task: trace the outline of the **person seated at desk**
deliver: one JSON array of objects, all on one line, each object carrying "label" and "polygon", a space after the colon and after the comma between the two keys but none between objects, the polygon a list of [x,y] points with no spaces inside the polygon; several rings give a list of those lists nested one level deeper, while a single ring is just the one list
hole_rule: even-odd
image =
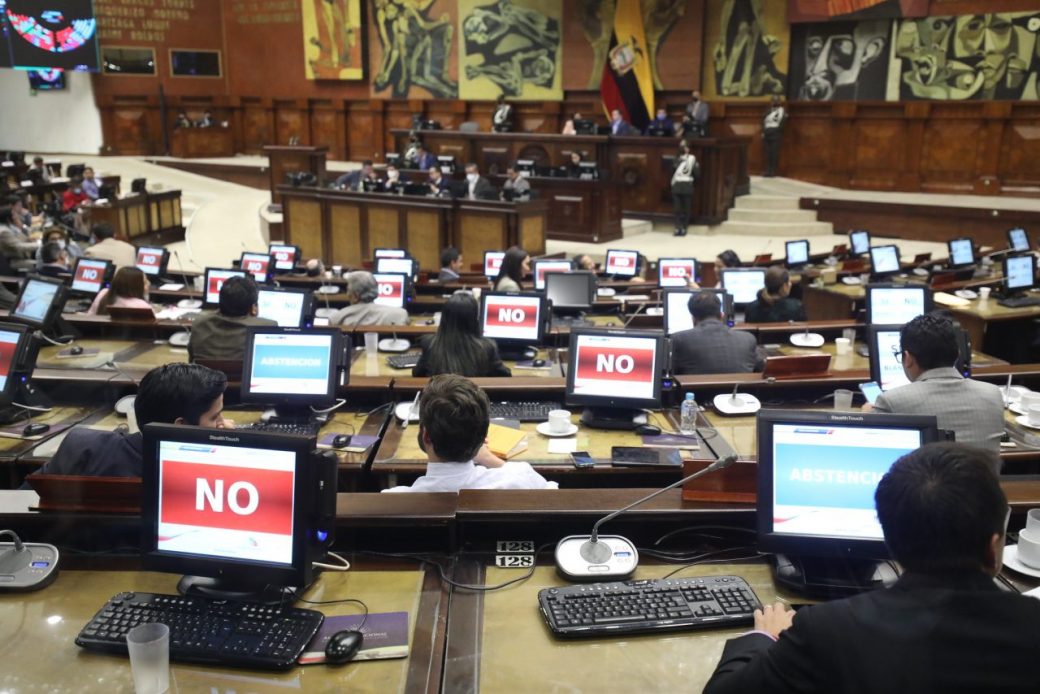
[{"label": "person seated at desk", "polygon": [[201,119],[196,122],[195,127],[200,128],[208,128],[213,126],[213,121],[211,112],[209,110],[205,110],[203,115]]},{"label": "person seated at desk", "polygon": [[611,117],[610,134],[616,136],[624,136],[638,134],[638,132],[631,124],[624,120],[619,109],[614,109],[611,113]]},{"label": "person seated at desk", "polygon": [[46,184],[51,182],[52,178],[49,171],[46,166],[42,157],[37,156],[33,158],[32,166],[27,170],[26,178],[33,180],[38,184]]},{"label": "person seated at desk", "polygon": [[954,366],[959,356],[959,338],[955,324],[944,315],[932,313],[917,317],[900,327],[900,355],[904,372],[911,383],[888,390],[879,396],[873,406],[873,410],[886,413],[935,415],[940,428],[954,432],[957,442],[970,444],[995,452],[1000,452],[1000,440],[1004,432],[1004,403],[1000,388],[992,384],[965,378]]},{"label": "person seated at desk", "polygon": [[380,185],[380,190],[387,192],[396,193],[403,183],[400,179],[400,173],[396,166],[392,164],[388,164],[386,170],[386,179]]},{"label": "person seated at desk", "polygon": [[512,372],[502,363],[496,343],[481,336],[477,302],[470,291],[457,291],[444,303],[437,332],[433,335],[426,335],[419,341],[422,351],[417,364],[412,370],[412,375],[418,377],[449,373],[470,377],[510,377]]},{"label": "person seated at desk", "polygon": [[62,195],[62,210],[67,213],[76,211],[81,207],[90,204],[91,200],[83,188],[83,179],[80,175],[71,179],[69,186]]},{"label": "person seated at desk", "polygon": [[568,163],[564,167],[567,177],[570,178],[577,179],[581,177],[582,173],[581,163],[583,162],[583,158],[580,152],[571,150]]},{"label": "person seated at desk", "polygon": [[645,131],[645,135],[670,136],[675,136],[675,125],[673,121],[668,118],[667,111],[663,108],[658,108],[654,119],[650,121]]},{"label": "person seated at desk", "polygon": [[373,184],[379,181],[373,169],[373,162],[367,159],[362,161],[361,168],[350,171],[338,177],[334,182],[333,186],[341,190],[360,191],[364,189],[364,182],[369,181]]},{"label": "person seated at desk", "polygon": [[440,263],[441,267],[438,277],[438,281],[443,282],[452,282],[458,280],[463,266],[463,261],[461,252],[453,246],[449,246],[442,250],[440,257]]},{"label": "person seated at desk", "polygon": [[86,257],[111,261],[117,268],[134,266],[136,262],[136,248],[128,243],[115,238],[115,232],[111,225],[104,223],[99,223],[92,226],[91,233],[93,243],[82,253]]},{"label": "person seated at desk", "polygon": [[[140,382],[134,402],[134,412],[138,428],[150,423],[200,426],[212,428],[233,428],[234,424],[222,416],[227,378],[224,373],[196,364],[174,363],[157,367],[148,372]],[[105,431],[81,427],[71,428],[53,457],[37,471],[41,474],[115,477],[141,477],[143,436],[140,432],[132,433],[123,430]],[[23,489],[31,488],[25,482]]]},{"label": "person seated at desk", "polygon": [[758,298],[747,306],[745,319],[747,323],[756,323],[798,321],[806,321],[806,313],[800,300],[790,297],[791,283],[788,271],[780,266],[772,266],[765,272],[765,287],[759,291]]},{"label": "person seated at desk", "polygon": [[707,291],[692,295],[687,303],[695,328],[677,333],[671,336],[673,372],[677,374],[700,374],[743,373],[762,370],[764,363],[764,355],[759,349],[755,337],[748,332],[732,330],[722,319],[722,306],[718,294]]},{"label": "person seated at desk", "polygon": [[572,117],[565,122],[561,132],[564,135],[576,135],[578,134],[574,123],[583,119],[579,112],[575,112]]},{"label": "person seated at desk", "polygon": [[83,174],[82,188],[85,195],[92,201],[96,201],[100,196],[100,189],[104,184],[102,179],[96,177],[92,167],[85,167]]},{"label": "person seated at desk", "polygon": [[10,269],[28,269],[35,266],[34,257],[39,245],[38,241],[33,241],[13,223],[12,209],[9,205],[0,206],[0,252]]},{"label": "person seated at desk", "polygon": [[146,275],[139,269],[135,267],[121,267],[114,274],[110,286],[99,291],[87,312],[90,315],[108,315],[110,307],[122,308],[145,308],[154,310],[148,300],[148,295],[150,283]]},{"label": "person seated at desk", "polygon": [[192,123],[185,110],[180,110],[177,115],[174,126],[178,129],[183,128],[189,128],[194,127]]},{"label": "person seated at desk", "polygon": [[360,326],[377,325],[408,325],[408,312],[403,308],[375,304],[374,300],[378,297],[378,285],[372,274],[366,271],[356,271],[346,274],[347,294],[350,305],[334,313],[329,320],[330,325]]},{"label": "person seated at desk", "polygon": [[721,694],[754,692],[853,693],[1036,692],[1037,686],[1036,662],[1040,656],[1040,601],[998,587],[993,578],[1000,572],[1010,507],[993,471],[996,454],[956,443],[932,443],[907,454],[896,461],[878,484],[874,497],[878,519],[891,555],[905,571],[895,584],[845,599],[813,605],[794,613],[780,603],[755,612],[755,630],[728,641],[704,694]]},{"label": "person seated at desk", "polygon": [[522,292],[522,281],[530,272],[531,267],[529,254],[521,248],[514,246],[506,250],[501,264],[499,273],[494,281],[493,290],[497,292]]},{"label": "person seated at desk", "polygon": [[506,170],[506,179],[503,186],[502,197],[505,200],[526,200],[530,198],[531,192],[531,186],[526,177],[520,176],[514,166],[509,166]]},{"label": "person seated at desk", "polygon": [[78,258],[83,256],[84,252],[76,241],[69,241],[66,233],[63,229],[57,228],[52,228],[45,232],[42,239],[42,245],[37,249],[36,256],[36,265],[38,269],[43,265],[42,254],[42,247],[51,242],[56,242],[66,251],[69,261],[73,261]]},{"label": "person seated at desk", "polygon": [[490,403],[486,394],[471,381],[461,376],[446,374],[433,377],[423,391],[419,406],[418,443],[429,459],[426,472],[410,486],[398,486],[382,491],[391,493],[408,492],[456,492],[463,489],[556,489],[559,484],[548,481],[525,462],[507,462],[491,453],[485,444],[489,426]]},{"label": "person seated at desk", "polygon": [[466,183],[466,198],[473,200],[494,200],[498,198],[497,192],[488,179],[480,175],[478,165],[472,162],[465,165]]},{"label": "person seated at desk", "polygon": [[9,198],[9,203],[11,207],[12,225],[24,234],[29,236],[33,231],[33,226],[37,227],[42,226],[45,217],[42,213],[34,217],[26,205],[25,196],[19,194],[15,194]]},{"label": "person seated at desk", "polygon": [[595,273],[599,271],[596,264],[588,254],[578,254],[572,261],[575,269],[581,271],[587,271]]},{"label": "person seated at desk", "polygon": [[714,262],[714,267],[717,280],[716,288],[721,288],[721,270],[729,268],[736,268],[740,267],[741,263],[739,256],[732,249],[727,249],[717,255]]},{"label": "person seated at desk", "polygon": [[236,361],[243,360],[247,328],[258,326],[277,326],[277,321],[258,317],[258,288],[253,278],[249,276],[242,277],[234,276],[225,281],[220,289],[217,312],[204,312],[193,322],[188,346],[189,360],[194,361],[199,359]]},{"label": "person seated at desk", "polygon": [[57,278],[68,278],[71,273],[71,269],[68,259],[68,255],[63,245],[56,241],[50,241],[42,245],[40,251],[40,259],[43,263],[36,269],[40,275]]},{"label": "person seated at desk", "polygon": [[437,167],[437,160],[435,155],[425,149],[425,147],[421,142],[416,146],[415,159],[415,166],[421,171],[427,171]]},{"label": "person seated at desk", "polygon": [[428,183],[429,189],[429,195],[437,197],[450,197],[451,193],[451,188],[448,181],[438,167],[434,167],[429,170],[429,179]]}]

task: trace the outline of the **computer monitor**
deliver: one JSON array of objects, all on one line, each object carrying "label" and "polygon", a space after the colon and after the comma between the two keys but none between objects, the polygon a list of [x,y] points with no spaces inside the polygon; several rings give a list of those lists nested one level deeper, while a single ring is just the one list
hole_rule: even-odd
[{"label": "computer monitor", "polygon": [[493,278],[497,277],[500,271],[501,265],[505,256],[505,252],[495,251],[485,251],[484,256],[484,275],[489,278]]},{"label": "computer monitor", "polygon": [[590,119],[574,119],[573,123],[576,134],[581,135],[595,135],[597,131],[596,123]]},{"label": "computer monitor", "polygon": [[406,257],[402,258],[396,258],[384,257],[382,258],[377,258],[375,264],[375,272],[383,274],[392,273],[403,274],[410,278],[414,278],[418,271],[418,264],[414,259]]},{"label": "computer monitor", "polygon": [[810,260],[810,248],[808,240],[785,241],[786,254],[785,263],[788,268],[795,268],[804,266],[808,264]]},{"label": "computer monitor", "polygon": [[928,287],[921,285],[871,284],[866,286],[866,323],[871,324],[889,324],[900,325],[931,311],[933,306],[932,293]]},{"label": "computer monitor", "polygon": [[638,424],[639,410],[643,408],[659,408],[661,404],[662,372],[667,360],[664,335],[659,331],[642,331],[574,328],[570,336],[565,402],[569,405],[588,407],[581,420],[588,426],[607,428],[630,428]]},{"label": "computer monitor", "polygon": [[377,261],[382,258],[407,258],[408,254],[407,250],[399,248],[376,248],[373,253],[373,257]]},{"label": "computer monitor", "polygon": [[137,178],[132,180],[131,185],[131,192],[139,194],[143,194],[147,193],[146,178]]},{"label": "computer monitor", "polygon": [[1024,228],[1020,228],[1007,229],[1007,236],[1010,250],[1018,252],[1026,252],[1031,250],[1031,243],[1027,232]]},{"label": "computer monitor", "polygon": [[258,291],[258,317],[276,321],[279,327],[288,327],[297,328],[306,327],[309,320],[313,313],[313,293],[305,289],[298,289],[263,287]]},{"label": "computer monitor", "polygon": [[160,247],[138,247],[135,262],[135,266],[151,278],[157,278],[161,276],[166,272],[170,254],[166,248]]},{"label": "computer monitor", "polygon": [[204,304],[211,307],[219,305],[219,296],[220,290],[226,280],[232,277],[245,277],[246,273],[240,270],[211,268],[206,268],[205,272],[204,281],[205,293]]},{"label": "computer monitor", "polygon": [[261,253],[243,252],[240,258],[240,268],[252,276],[255,281],[260,284],[265,284],[269,282],[274,269],[272,260],[272,256]]},{"label": "computer monitor", "polygon": [[1035,259],[1031,254],[1021,256],[1006,256],[1003,260],[1004,284],[1005,292],[1010,295],[1031,289],[1036,286]]},{"label": "computer monitor", "polygon": [[609,275],[630,278],[638,274],[639,266],[639,255],[638,251],[608,249],[606,255],[604,266],[604,272]]},{"label": "computer monitor", "polygon": [[269,244],[269,254],[274,260],[274,266],[277,273],[293,272],[300,256],[300,250],[297,246],[281,244]]},{"label": "computer monitor", "polygon": [[[800,591],[815,592],[827,587],[836,592],[856,592],[871,585],[876,566],[875,561],[889,558],[873,497],[879,482],[898,458],[940,438],[935,416],[793,411],[789,410],[761,410],[757,416],[757,542],[759,551],[777,553],[777,582]],[[847,560],[839,566],[831,564],[836,560]]]},{"label": "computer monitor", "polygon": [[546,275],[545,282],[545,295],[550,302],[555,313],[564,313],[581,311],[591,308],[595,301],[597,291],[596,274],[588,271],[572,271],[570,272],[551,272]]},{"label": "computer monitor", "polygon": [[849,243],[849,254],[852,256],[860,256],[869,252],[871,243],[870,232],[866,230],[853,230],[848,233]]},{"label": "computer monitor", "polygon": [[531,159],[518,159],[515,164],[515,169],[520,176],[529,177],[535,174],[535,161]]},{"label": "computer monitor", "polygon": [[765,285],[766,268],[726,268],[721,271],[721,287],[728,293],[732,295],[735,304],[747,304],[756,300],[759,292]]},{"label": "computer monitor", "polygon": [[13,320],[35,327],[43,332],[47,332],[59,315],[66,298],[67,290],[63,280],[34,276],[30,276],[24,283],[9,316]]},{"label": "computer monitor", "polygon": [[596,162],[583,161],[578,164],[579,175],[578,178],[584,180],[599,180],[599,170]]},{"label": "computer monitor", "polygon": [[247,329],[243,368],[241,402],[283,406],[286,411],[294,408],[303,413],[309,408],[329,407],[334,403],[338,384],[337,372],[343,361],[344,345],[350,340],[338,328],[316,328],[305,330],[290,328],[255,327]]},{"label": "computer monitor", "polygon": [[866,338],[870,353],[870,370],[871,380],[877,383],[884,392],[911,383],[903,368],[901,356],[900,325],[896,324],[883,325],[878,324],[867,326]]},{"label": "computer monitor", "polygon": [[450,155],[441,155],[437,157],[438,166],[443,174],[448,175],[454,174],[456,169],[456,164],[455,157]]},{"label": "computer monitor", "polygon": [[4,322],[0,322],[0,408],[6,408],[16,401],[16,395],[31,374],[34,366],[35,357],[31,335],[31,330],[28,326]]},{"label": "computer monitor", "polygon": [[378,287],[378,295],[373,303],[385,306],[404,308],[409,300],[410,296],[410,277],[400,273],[378,273],[372,273]]},{"label": "computer monitor", "polygon": [[700,289],[668,288],[663,293],[664,319],[665,333],[669,336],[682,331],[691,329],[695,326],[689,308],[689,302],[693,296],[703,292],[709,292],[719,295],[723,317],[723,321],[732,326],[734,321],[733,314],[733,296],[721,289]]},{"label": "computer monitor", "polygon": [[101,289],[108,286],[114,271],[114,266],[109,260],[94,259],[85,257],[81,257],[76,260],[73,270],[70,290],[75,293],[92,297],[96,296]]},{"label": "computer monitor", "polygon": [[535,289],[542,292],[546,287],[546,275],[552,273],[567,273],[573,271],[573,265],[571,261],[567,260],[535,260],[533,264],[533,271],[535,282]]},{"label": "computer monitor", "polygon": [[900,272],[901,268],[900,263],[900,256],[898,247],[893,244],[879,246],[872,246],[869,250],[871,261],[872,275],[876,277],[883,277],[892,275]]},{"label": "computer monitor", "polygon": [[546,297],[536,293],[514,293],[484,292],[481,297],[481,324],[483,336],[496,341],[503,358],[534,358],[533,349],[541,344],[545,335],[546,323]]},{"label": "computer monitor", "polygon": [[696,280],[699,274],[696,260],[692,258],[659,258],[658,263],[659,286],[663,288],[670,287],[687,287],[690,279]]},{"label": "computer monitor", "polygon": [[960,238],[947,241],[949,253],[949,266],[953,268],[968,267],[976,264],[976,257],[973,242],[971,238]]},{"label": "computer monitor", "polygon": [[218,429],[152,423],[143,428],[142,521],[142,552],[145,569],[186,574],[177,588],[182,592],[243,599],[280,596],[283,588],[292,587],[301,592],[315,577],[314,562],[322,560],[334,530],[336,489],[334,460],[313,455],[315,438],[277,433]]}]

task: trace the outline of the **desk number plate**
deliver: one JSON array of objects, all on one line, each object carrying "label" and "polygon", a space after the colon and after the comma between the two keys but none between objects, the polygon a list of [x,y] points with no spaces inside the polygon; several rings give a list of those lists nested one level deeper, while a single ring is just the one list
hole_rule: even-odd
[{"label": "desk number plate", "polygon": [[496,544],[496,553],[531,553],[535,552],[535,545],[534,541],[498,541]]},{"label": "desk number plate", "polygon": [[534,564],[535,558],[533,554],[527,555],[518,555],[500,554],[495,556],[496,566],[502,568],[531,568]]}]

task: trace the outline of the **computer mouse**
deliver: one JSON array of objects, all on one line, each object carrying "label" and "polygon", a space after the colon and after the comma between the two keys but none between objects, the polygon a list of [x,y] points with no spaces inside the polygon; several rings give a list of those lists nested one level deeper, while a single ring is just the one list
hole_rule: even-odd
[{"label": "computer mouse", "polygon": [[40,423],[30,423],[23,428],[23,436],[33,436],[45,433],[51,429],[50,424]]},{"label": "computer mouse", "polygon": [[649,424],[645,424],[636,427],[635,432],[640,435],[654,436],[659,435],[662,433],[660,428],[654,425]]},{"label": "computer mouse", "polygon": [[537,367],[542,367],[546,365],[546,360],[544,359],[534,359],[532,362],[532,366]]},{"label": "computer mouse", "polygon": [[80,355],[84,352],[84,348],[79,345],[75,345],[70,348],[69,353],[75,356]]},{"label": "computer mouse", "polygon": [[436,323],[435,319],[431,318],[425,321],[424,320],[424,325],[433,325]]},{"label": "computer mouse", "polygon": [[349,663],[362,647],[364,638],[361,632],[352,630],[338,631],[331,636],[325,647],[326,663],[333,665],[339,665]]},{"label": "computer mouse", "polygon": [[332,441],[333,448],[344,448],[350,444],[352,437],[351,435],[341,434],[335,436]]}]

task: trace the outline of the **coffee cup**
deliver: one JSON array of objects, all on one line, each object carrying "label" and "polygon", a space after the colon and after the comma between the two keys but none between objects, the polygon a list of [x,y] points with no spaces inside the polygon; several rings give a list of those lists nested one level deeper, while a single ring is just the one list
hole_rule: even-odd
[{"label": "coffee cup", "polygon": [[1021,397],[1024,393],[1031,392],[1029,389],[1022,386],[1010,386],[1010,388],[1006,387],[1001,387],[1002,394],[1006,399],[1009,404],[1016,404],[1020,403]]},{"label": "coffee cup", "polygon": [[571,427],[571,413],[566,410],[551,410],[548,415],[548,427],[550,432],[556,434],[562,434],[568,432]]},{"label": "coffee cup", "polygon": [[840,337],[835,339],[836,353],[838,355],[848,355],[851,351],[851,343],[849,339],[842,337]]},{"label": "coffee cup", "polygon": [[333,275],[336,277],[341,277],[343,273],[343,265],[333,265],[332,268]]},{"label": "coffee cup", "polygon": [[1033,427],[1040,427],[1040,405],[1032,405],[1026,409],[1026,415],[1028,424]]},{"label": "coffee cup", "polygon": [[1029,509],[1027,513],[1027,518],[1025,528],[1032,532],[1040,533],[1040,508]]},{"label": "coffee cup", "polygon": [[1020,407],[1024,410],[1028,410],[1029,407],[1036,405],[1040,405],[1040,393],[1031,391],[1021,392],[1018,400]]},{"label": "coffee cup", "polygon": [[979,298],[980,302],[986,302],[989,300],[991,292],[992,291],[990,287],[981,287],[978,291]]},{"label": "coffee cup", "polygon": [[1019,538],[1017,554],[1018,560],[1023,564],[1031,568],[1040,569],[1040,531],[1027,529],[1019,531],[1018,540]]}]

